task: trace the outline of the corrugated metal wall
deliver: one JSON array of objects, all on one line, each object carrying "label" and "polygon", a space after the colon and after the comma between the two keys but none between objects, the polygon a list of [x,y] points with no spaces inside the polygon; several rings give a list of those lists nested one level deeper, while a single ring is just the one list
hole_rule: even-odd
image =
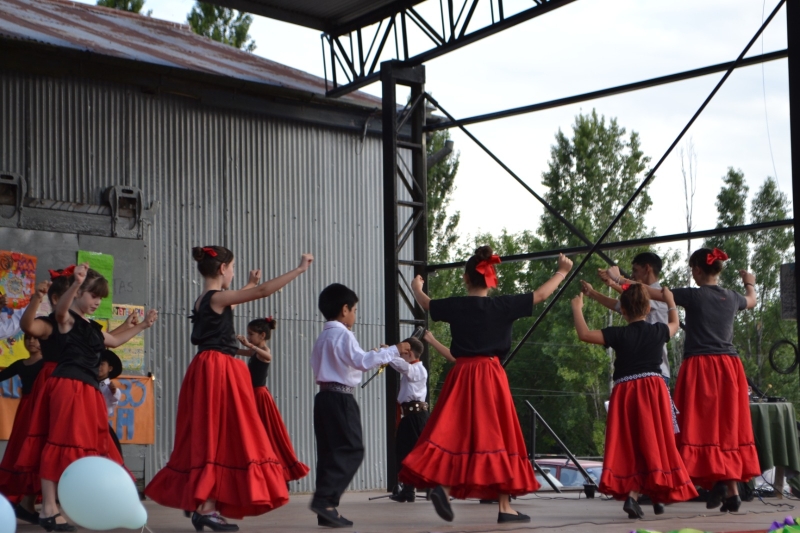
[{"label": "corrugated metal wall", "polygon": [[[315,306],[318,294],[328,283],[341,282],[355,289],[361,299],[356,335],[365,348],[379,345],[383,336],[383,262],[380,140],[325,129],[214,109],[180,97],[145,95],[132,88],[77,79],[49,79],[4,72],[0,76],[0,170],[28,176],[31,196],[70,202],[99,203],[102,189],[115,184],[141,187],[147,202],[157,202],[157,212],[145,229],[146,265],[120,265],[116,268],[148,268],[148,306],[158,307],[161,319],[147,335],[147,361],[157,380],[156,444],[148,451],[148,480],[167,460],[172,447],[177,399],[184,372],[194,352],[189,342],[189,308],[201,289],[201,279],[190,256],[191,246],[218,243],[232,248],[237,257],[236,286],[244,284],[250,268],[262,268],[269,278],[295,267],[302,252],[314,253],[316,260],[306,275],[265,301],[240,306],[236,310],[237,327],[243,332],[248,319],[272,314],[280,322],[272,341],[274,360],[268,384],[283,415],[300,459],[313,468],[309,477],[292,485],[292,490],[313,491],[315,447],[311,415],[315,388],[307,357],[323,322]],[[385,487],[384,384],[380,378],[358,393],[367,450],[365,461],[353,484],[354,489]]]}]

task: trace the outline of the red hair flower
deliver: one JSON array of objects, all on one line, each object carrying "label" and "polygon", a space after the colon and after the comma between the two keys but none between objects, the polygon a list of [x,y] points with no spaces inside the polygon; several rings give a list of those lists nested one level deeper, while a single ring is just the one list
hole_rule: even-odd
[{"label": "red hair flower", "polygon": [[217,257],[217,252],[211,247],[203,247],[202,250],[204,253],[213,258],[213,257]]},{"label": "red hair flower", "polygon": [[268,323],[272,323],[273,321],[273,317],[271,316],[269,316],[263,319]]},{"label": "red hair flower", "polygon": [[624,284],[622,284],[621,287],[622,291],[625,291],[629,289],[631,285],[632,284],[626,283]]},{"label": "red hair flower", "polygon": [[729,256],[723,251],[718,249],[719,248],[714,248],[712,253],[707,254],[707,264],[712,265],[716,260],[724,261],[728,260]]},{"label": "red hair flower", "polygon": [[497,288],[497,282],[496,271],[493,265],[501,263],[501,258],[497,255],[492,255],[490,258],[481,262],[476,265],[475,270],[484,276],[485,281],[487,288]]},{"label": "red hair flower", "polygon": [[61,270],[49,270],[49,273],[52,281],[60,277],[71,277],[74,273],[75,265],[71,265]]}]

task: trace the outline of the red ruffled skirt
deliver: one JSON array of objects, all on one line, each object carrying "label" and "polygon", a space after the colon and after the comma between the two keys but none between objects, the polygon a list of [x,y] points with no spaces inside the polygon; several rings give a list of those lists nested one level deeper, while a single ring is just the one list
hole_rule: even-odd
[{"label": "red ruffled skirt", "polygon": [[222,352],[207,350],[195,356],[188,368],[180,390],[177,415],[175,443],[169,462],[160,470],[146,487],[145,494],[161,505],[192,511],[208,499],[216,500],[216,508],[222,515],[233,518],[259,515],[286,504],[289,499],[282,466],[274,451],[258,414],[249,371],[243,362]]},{"label": "red ruffled skirt", "polygon": [[528,458],[526,447],[509,387],[507,376],[498,357],[459,357],[447,377],[436,405],[415,447],[402,463],[400,481],[418,488],[425,488],[439,485],[451,487],[451,495],[456,498],[497,499],[498,494],[522,495],[536,491],[540,487]]},{"label": "red ruffled skirt", "polygon": [[746,482],[761,473],[753,433],[748,394],[748,386],[742,364],[738,357],[725,355],[701,355],[686,358],[681,366],[674,394],[674,401],[679,412],[678,419],[681,431],[677,438],[678,448],[694,483],[710,490],[716,482],[730,480]]},{"label": "red ruffled skirt", "polygon": [[309,471],[309,467],[297,459],[294,449],[284,422],[271,394],[266,386],[254,387],[254,392],[257,410],[273,448],[283,468],[283,474],[286,481],[298,480],[306,476]]},{"label": "red ruffled skirt", "polygon": [[65,469],[74,461],[87,456],[99,456],[106,457],[124,466],[122,459],[113,444],[108,429],[108,419],[105,401],[99,390],[81,381],[67,378],[51,377],[46,380],[40,397],[36,399],[27,436],[14,467],[24,472],[38,473],[40,478],[58,482]]},{"label": "red ruffled skirt", "polygon": [[676,446],[669,393],[662,378],[653,376],[620,383],[614,387],[610,399],[606,430],[605,453],[599,489],[601,493],[610,495],[619,500],[626,500],[631,490],[649,495],[654,502],[666,504],[689,500],[698,496]]},{"label": "red ruffled skirt", "polygon": [[22,496],[36,494],[40,483],[38,473],[28,472],[22,472],[14,467],[27,436],[34,404],[34,397],[30,394],[23,394],[19,403],[4,455],[0,464],[0,491],[7,499],[16,501]]}]

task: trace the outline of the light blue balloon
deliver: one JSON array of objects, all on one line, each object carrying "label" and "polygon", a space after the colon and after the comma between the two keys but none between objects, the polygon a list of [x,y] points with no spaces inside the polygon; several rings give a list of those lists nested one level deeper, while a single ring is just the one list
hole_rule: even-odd
[{"label": "light blue balloon", "polygon": [[15,533],[16,529],[16,516],[13,508],[6,498],[0,495],[0,533]]},{"label": "light blue balloon", "polygon": [[58,497],[64,510],[71,520],[83,527],[95,530],[109,530],[118,528],[141,529],[147,521],[147,512],[141,503],[133,480],[124,468],[109,459],[101,457],[84,457],[70,464],[62,475],[58,485]]}]

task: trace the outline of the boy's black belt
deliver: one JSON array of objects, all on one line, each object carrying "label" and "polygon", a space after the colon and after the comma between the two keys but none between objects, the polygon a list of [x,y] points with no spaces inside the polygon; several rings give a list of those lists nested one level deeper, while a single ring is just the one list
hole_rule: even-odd
[{"label": "boy's black belt", "polygon": [[411,413],[415,413],[423,411],[428,411],[428,405],[426,402],[415,401],[411,402],[405,402],[401,404],[403,412],[403,416],[406,416]]},{"label": "boy's black belt", "polygon": [[318,384],[321,391],[328,391],[341,393],[348,394],[353,394],[356,387],[349,386],[336,382],[322,382]]}]

